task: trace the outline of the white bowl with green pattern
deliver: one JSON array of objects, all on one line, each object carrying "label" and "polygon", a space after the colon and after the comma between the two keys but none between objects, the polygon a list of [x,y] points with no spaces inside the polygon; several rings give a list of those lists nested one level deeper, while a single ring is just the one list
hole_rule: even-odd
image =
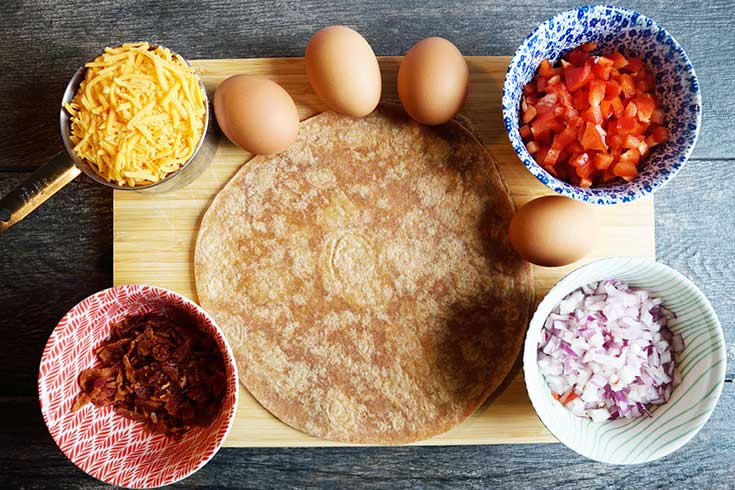
[{"label": "white bowl with green pattern", "polygon": [[[531,401],[541,421],[558,440],[581,455],[602,462],[616,464],[636,464],[655,460],[675,451],[695,436],[709,418],[717,403],[722,391],[726,368],[726,348],[720,323],[712,307],[701,291],[689,279],[667,266],[647,259],[632,257],[615,257],[599,260],[581,267],[560,280],[549,292],[539,305],[531,321],[525,342],[523,362],[526,386]],[[677,314],[677,322],[670,328],[684,337],[685,349],[676,358],[681,381],[674,389],[669,402],[652,410],[652,417],[645,416],[634,419],[620,419],[596,423],[576,416],[554,399],[537,363],[537,350],[546,318],[565,296],[584,285],[607,279],[620,279],[633,287],[644,288],[664,300],[663,306]]]}]

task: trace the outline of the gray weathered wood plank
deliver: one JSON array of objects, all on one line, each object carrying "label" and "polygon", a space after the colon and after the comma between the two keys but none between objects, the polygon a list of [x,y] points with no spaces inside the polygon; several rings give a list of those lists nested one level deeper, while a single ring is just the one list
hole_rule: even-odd
[{"label": "gray weathered wood plank", "polygon": [[[735,472],[735,433],[732,429],[732,421],[735,416],[735,384],[727,382],[723,396],[711,419],[697,436],[678,452],[653,463],[633,466],[614,466],[588,461],[560,444],[433,447],[264,449],[224,448],[199,472],[171,488],[214,489],[317,489],[363,488],[368,489],[410,488],[431,489],[457,488],[468,489],[505,488],[571,489],[580,490],[607,488],[642,489],[654,488],[723,489],[735,486],[732,479]],[[13,427],[0,427],[0,487],[8,488],[73,490],[106,488],[71,464],[56,447],[43,426],[35,401],[0,401],[0,417],[14,419]]]},{"label": "gray weathered wood plank", "polygon": [[[0,330],[9,349],[0,360],[0,393],[18,395],[34,393],[37,363],[50,331],[63,313],[85,296],[111,285],[111,193],[82,176],[19,224],[0,237],[0,297],[5,315],[0,316]],[[711,301],[722,322],[729,351],[728,378],[735,378],[735,299],[730,282],[735,275],[735,241],[731,239],[735,224],[735,214],[728,210],[735,194],[727,178],[732,162],[691,160],[673,181],[656,194],[656,230],[658,259],[682,272],[696,283]],[[26,177],[25,173],[0,173],[0,195]]]},{"label": "gray weathered wood plank", "polygon": [[[438,0],[394,2],[390,0],[277,1],[237,2],[219,0],[181,3],[105,0],[94,2],[94,6],[83,0],[56,2],[12,0],[0,3],[0,32],[4,41],[4,68],[0,74],[0,112],[6,117],[0,129],[0,168],[35,166],[42,163],[62,148],[58,133],[58,106],[65,84],[78,66],[105,46],[127,41],[150,40],[169,46],[189,58],[260,57],[301,56],[311,34],[324,25],[341,23],[353,26],[369,40],[379,55],[402,55],[416,40],[433,35],[444,36],[454,41],[463,53],[470,55],[511,55],[524,37],[539,23],[556,13],[580,2],[568,0],[502,2],[475,0],[467,2]],[[685,47],[699,75],[705,104],[703,130],[694,155],[700,158],[735,158],[735,137],[729,129],[735,108],[735,59],[732,55],[734,25],[731,0],[688,0],[680,2],[620,2],[661,22]]]},{"label": "gray weathered wood plank", "polygon": [[728,374],[731,380],[735,372],[735,289],[732,283],[735,276],[735,213],[732,209],[735,193],[731,180],[733,161],[692,160],[687,163],[676,177],[655,195],[656,251],[658,260],[674,268],[692,280],[709,299],[717,313],[723,328],[728,351]]},{"label": "gray weathered wood plank", "polygon": [[[39,165],[62,148],[57,129],[58,105],[65,82],[77,66],[103,46],[131,40],[157,40],[191,58],[300,56],[311,33],[325,25],[342,22],[361,31],[379,54],[401,54],[419,38],[438,34],[453,40],[465,54],[511,55],[523,37],[539,22],[577,2],[565,0],[503,2],[480,0],[465,2],[368,0],[231,2],[219,0],[183,3],[118,0],[50,2],[12,0],[0,3],[0,38],[4,42],[4,68],[0,74],[0,108],[6,117],[0,128],[0,169],[16,170],[0,173],[0,195],[27,175],[16,171]],[[521,488],[735,488],[735,436],[732,427],[735,411],[735,384],[729,382],[712,420],[688,446],[662,461],[643,466],[611,467],[587,461],[559,444],[428,448],[224,449],[203,470],[177,486],[181,488]],[[34,399],[9,399],[8,395],[33,395],[36,390],[36,370],[46,338],[60,316],[83,297],[111,284],[112,225],[110,192],[81,177],[0,239],[0,336],[3,348],[0,366],[0,488],[107,489],[74,467],[56,448],[44,428]],[[659,20],[684,45],[699,74],[705,105],[703,131],[692,162],[655,197],[658,259],[676,268],[696,282],[712,302],[723,324],[730,352],[728,374],[731,380],[735,374],[735,296],[732,292],[735,216],[730,209],[735,193],[728,179],[735,152],[735,139],[730,130],[735,109],[735,59],[732,55],[735,27],[731,0],[624,2],[628,6]]]},{"label": "gray weathered wood plank", "polygon": [[[60,318],[81,299],[112,284],[112,235],[111,190],[94,183],[85,176],[81,176],[53,197],[29,217],[0,236],[0,337],[2,341],[2,355],[0,359],[0,395],[31,394],[36,391],[37,368],[43,348],[51,331]],[[23,180],[28,174],[6,174],[0,174],[0,195]]]}]

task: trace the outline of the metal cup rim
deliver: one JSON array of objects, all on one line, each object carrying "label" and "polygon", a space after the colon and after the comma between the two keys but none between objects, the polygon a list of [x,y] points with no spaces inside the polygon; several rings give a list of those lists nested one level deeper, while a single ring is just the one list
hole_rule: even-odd
[{"label": "metal cup rim", "polygon": [[[112,189],[126,191],[136,191],[150,189],[171,180],[184,171],[197,156],[204,143],[210,124],[210,104],[205,85],[198,73],[194,73],[203,92],[205,108],[205,118],[202,133],[193,153],[178,169],[159,181],[148,185],[131,187],[118,185],[103,178],[87,163],[77,155],[70,140],[71,130],[71,118],[64,105],[73,99],[86,73],[86,64],[92,61],[105,52],[104,51],[87,60],[73,75],[66,86],[60,107],[59,123],[61,136],[65,149],[75,166],[94,181]],[[182,56],[185,63],[191,67],[190,63]],[[160,45],[148,43],[152,47],[159,47]],[[178,53],[171,51],[174,55]],[[121,44],[115,47],[123,46]]]}]

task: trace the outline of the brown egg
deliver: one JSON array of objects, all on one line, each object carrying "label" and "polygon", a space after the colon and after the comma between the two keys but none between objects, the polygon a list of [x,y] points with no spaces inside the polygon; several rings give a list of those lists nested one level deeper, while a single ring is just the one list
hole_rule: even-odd
[{"label": "brown egg", "polygon": [[299,116],[295,103],[288,93],[278,84],[266,78],[248,75],[235,75],[221,82],[216,89],[213,102],[216,119],[224,134],[235,144],[251,153],[268,155],[278,153],[288,148],[297,138],[299,126]]},{"label": "brown egg", "polygon": [[306,72],[309,82],[316,93],[332,110],[356,117],[362,117],[372,112],[379,102],[382,88],[381,74],[377,59],[370,45],[359,33],[345,26],[331,26],[322,29],[312,36],[306,48],[305,56]]},{"label": "brown egg", "polygon": [[509,229],[509,238],[514,249],[525,259],[537,265],[553,267],[566,265],[578,260],[587,254],[594,244],[598,233],[598,223],[596,214],[590,205],[562,196],[545,196],[530,201],[519,209],[512,220]]},{"label": "brown egg", "polygon": [[437,37],[431,37],[416,43],[407,53],[399,68],[397,82],[398,93],[401,103],[408,114],[418,122],[429,125],[437,125],[447,122],[459,112],[467,96],[469,73],[467,65],[460,51],[448,40]]}]

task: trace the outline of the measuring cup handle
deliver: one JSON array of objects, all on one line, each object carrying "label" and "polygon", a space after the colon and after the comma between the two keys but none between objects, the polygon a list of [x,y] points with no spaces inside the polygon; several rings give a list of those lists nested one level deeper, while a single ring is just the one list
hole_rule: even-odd
[{"label": "measuring cup handle", "polygon": [[81,172],[72,161],[67,152],[64,151],[58,154],[47,163],[39,168],[24,182],[0,200],[0,234],[22,219],[77,176]]}]

